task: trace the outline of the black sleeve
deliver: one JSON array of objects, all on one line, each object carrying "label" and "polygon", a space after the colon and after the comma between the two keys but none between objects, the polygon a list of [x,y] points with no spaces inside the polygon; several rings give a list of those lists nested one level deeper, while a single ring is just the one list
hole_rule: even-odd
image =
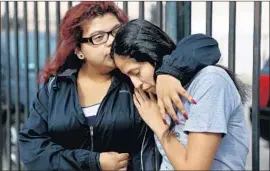
[{"label": "black sleeve", "polygon": [[169,55],[164,56],[163,61],[161,66],[156,70],[155,75],[156,76],[163,74],[168,74],[173,76],[181,81],[182,85],[184,85],[187,83],[203,68],[210,65],[215,65],[219,61],[221,54],[218,45],[217,41],[211,37],[203,34],[195,34],[182,39],[177,45],[175,50]]},{"label": "black sleeve", "polygon": [[98,163],[99,157],[99,153],[94,152],[90,152],[86,150],[82,149],[76,149],[72,150],[63,148],[62,146],[51,141],[51,138],[48,134],[48,125],[47,121],[48,113],[47,107],[48,99],[48,92],[44,85],[37,94],[37,96],[32,105],[29,118],[26,121],[23,127],[19,133],[19,144],[20,154],[21,160],[25,166],[29,170],[87,170],[96,171],[100,170]]}]

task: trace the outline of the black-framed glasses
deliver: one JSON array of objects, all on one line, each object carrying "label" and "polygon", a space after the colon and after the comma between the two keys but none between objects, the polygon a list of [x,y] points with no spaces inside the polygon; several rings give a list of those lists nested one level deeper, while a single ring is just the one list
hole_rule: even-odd
[{"label": "black-framed glasses", "polygon": [[109,35],[112,35],[114,38],[116,34],[119,29],[120,29],[121,25],[120,25],[110,31],[108,32],[99,32],[99,33],[94,35],[90,37],[85,38],[81,38],[80,42],[83,43],[90,43],[94,45],[97,45],[102,44],[108,41]]}]

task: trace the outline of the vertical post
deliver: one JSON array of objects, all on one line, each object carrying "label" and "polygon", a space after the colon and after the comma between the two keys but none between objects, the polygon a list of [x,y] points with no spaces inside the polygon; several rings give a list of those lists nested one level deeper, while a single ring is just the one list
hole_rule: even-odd
[{"label": "vertical post", "polygon": [[191,34],[191,1],[185,1],[184,4],[184,35],[186,36]]},{"label": "vertical post", "polygon": [[[3,154],[3,130],[2,125],[3,127],[2,121],[3,123],[2,119],[3,115],[2,111],[3,105],[1,101],[0,103],[0,156],[1,154],[0,159],[0,169],[3,170],[2,166]],[[0,35],[0,80],[2,80],[2,29],[3,25],[2,27],[2,22],[0,22],[0,30],[1,28]],[[2,102],[2,85],[0,82],[0,98]],[[2,2],[0,2],[0,10],[1,8]]]},{"label": "vertical post", "polygon": [[212,5],[212,1],[207,1],[206,4],[206,35],[211,36],[212,36],[212,8],[213,10]]},{"label": "vertical post", "polygon": [[139,4],[139,17],[140,19],[144,19],[144,1],[140,1]]},{"label": "vertical post", "polygon": [[184,12],[184,2],[182,1],[178,1],[176,5],[177,11],[177,25],[176,23],[177,27],[177,41],[181,40],[185,35],[185,28],[184,23],[185,25],[184,19],[185,21]]},{"label": "vertical post", "polygon": [[156,10],[157,14],[157,24],[162,30],[163,28],[163,8],[162,1],[158,1],[157,4]]},{"label": "vertical post", "polygon": [[[20,101],[19,80],[19,41],[18,36],[19,38],[18,30],[19,32],[18,15],[18,2],[15,1],[14,4],[14,30],[15,34],[14,39],[15,46],[14,50],[15,54],[15,72],[14,70],[15,76],[15,115],[15,127],[17,131],[17,133],[20,129]],[[18,138],[15,145],[16,149],[16,162],[17,160],[16,166],[16,170],[20,171],[20,158],[19,151]]]},{"label": "vertical post", "polygon": [[60,14],[60,9],[61,11],[60,6],[60,1],[57,1],[56,4],[56,23],[57,31],[56,32],[57,36],[57,40],[59,40],[59,30],[61,17]]},{"label": "vertical post", "polygon": [[261,37],[261,2],[257,1],[255,2],[254,3],[254,23],[253,44],[253,76],[252,97],[252,147],[252,170],[260,170],[260,165],[259,159],[260,155],[259,150],[260,127],[259,124],[260,124],[259,119],[260,119],[259,114],[260,110],[259,109],[259,93],[260,85],[259,81],[260,69],[260,65],[261,57],[260,53],[261,53],[260,49]]},{"label": "vertical post", "polygon": [[68,1],[68,8],[71,8],[72,6],[72,1]]},{"label": "vertical post", "polygon": [[128,16],[128,3],[129,2],[125,1],[123,3],[123,9],[124,13]]},{"label": "vertical post", "polygon": [[171,1],[167,1],[166,3],[165,20],[165,28],[166,32],[167,32],[174,42],[177,42],[177,3],[179,2]]},{"label": "vertical post", "polygon": [[23,27],[24,33],[24,46],[25,52],[24,50],[25,62],[25,89],[26,93],[25,100],[25,117],[24,117],[25,119],[28,118],[29,110],[29,77],[28,75],[29,71],[28,67],[29,63],[29,61],[28,54],[29,56],[28,47],[28,22],[27,18],[28,18],[27,6],[27,2],[24,2],[24,7],[23,11],[24,15],[24,29]]},{"label": "vertical post", "polygon": [[49,60],[50,54],[50,41],[49,43],[50,39],[49,41],[50,35],[50,24],[49,20],[50,22],[49,15],[49,2],[47,1],[45,1],[45,13],[46,29],[45,43],[46,51],[46,59]]},{"label": "vertical post", "polygon": [[230,8],[229,9],[229,42],[228,40],[229,44],[228,43],[229,50],[228,67],[231,71],[235,72],[235,49],[236,43],[235,45],[236,38],[235,34],[236,26],[236,1],[230,1],[229,4]]},{"label": "vertical post", "polygon": [[10,76],[11,78],[10,69],[10,33],[10,29],[9,10],[9,3],[7,0],[5,3],[6,19],[5,17],[6,38],[6,42],[7,60],[7,64],[6,62],[7,70],[6,75],[7,79],[7,83],[6,100],[6,111],[7,115],[6,132],[7,130],[6,141],[7,159],[7,170],[11,170],[11,133],[10,129],[11,125],[11,110],[10,112],[11,104],[11,94],[10,89],[11,83]]},{"label": "vertical post", "polygon": [[188,35],[190,35],[191,31],[191,2],[186,2],[188,1],[182,2],[184,1],[178,1],[177,4],[177,41],[181,40],[184,37]]},{"label": "vertical post", "polygon": [[37,92],[39,88],[38,79],[39,81],[39,33],[38,29],[39,31],[38,16],[38,2],[36,1],[34,1],[34,27],[35,25],[34,30],[34,46],[35,56],[34,54],[35,60],[35,84],[36,82],[35,87],[35,92]]},{"label": "vertical post", "polygon": [[[269,73],[268,73],[270,76],[270,58],[269,60],[270,56],[270,21],[269,23],[269,53],[268,54],[269,58],[268,56],[269,62],[269,67],[268,65],[269,69]],[[269,169],[270,167],[270,149],[269,151]],[[269,20],[270,18],[270,1],[269,3]],[[268,103],[270,107],[270,93],[269,96]],[[269,120],[269,135],[270,133],[270,118]],[[270,135],[269,136],[270,138]]]}]

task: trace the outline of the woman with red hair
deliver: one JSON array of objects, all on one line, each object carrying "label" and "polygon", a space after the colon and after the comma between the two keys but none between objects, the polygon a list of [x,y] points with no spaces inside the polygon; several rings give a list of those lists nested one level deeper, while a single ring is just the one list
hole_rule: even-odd
[{"label": "woman with red hair", "polygon": [[138,114],[132,100],[130,86],[127,78],[115,71],[115,65],[110,55],[111,44],[117,31],[122,24],[127,22],[127,16],[112,2],[82,2],[67,11],[61,23],[57,48],[53,60],[46,65],[42,74],[41,80],[44,84],[42,88],[38,91],[37,96],[33,103],[30,115],[20,132],[19,137],[19,142],[21,159],[26,168],[30,170],[117,170],[121,169],[136,170],[156,170],[154,162],[154,152],[155,146],[152,132],[146,125]]}]

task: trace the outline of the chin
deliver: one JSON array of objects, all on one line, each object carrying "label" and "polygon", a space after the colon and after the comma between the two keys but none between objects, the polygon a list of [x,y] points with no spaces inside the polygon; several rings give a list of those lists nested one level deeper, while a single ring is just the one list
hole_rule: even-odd
[{"label": "chin", "polygon": [[109,73],[115,69],[116,67],[114,65],[108,66],[110,65],[105,65],[107,66],[103,66],[99,68],[102,70],[102,73]]},{"label": "chin", "polygon": [[112,70],[116,68],[116,65],[112,62],[107,61],[104,65],[104,68],[107,68]]}]

